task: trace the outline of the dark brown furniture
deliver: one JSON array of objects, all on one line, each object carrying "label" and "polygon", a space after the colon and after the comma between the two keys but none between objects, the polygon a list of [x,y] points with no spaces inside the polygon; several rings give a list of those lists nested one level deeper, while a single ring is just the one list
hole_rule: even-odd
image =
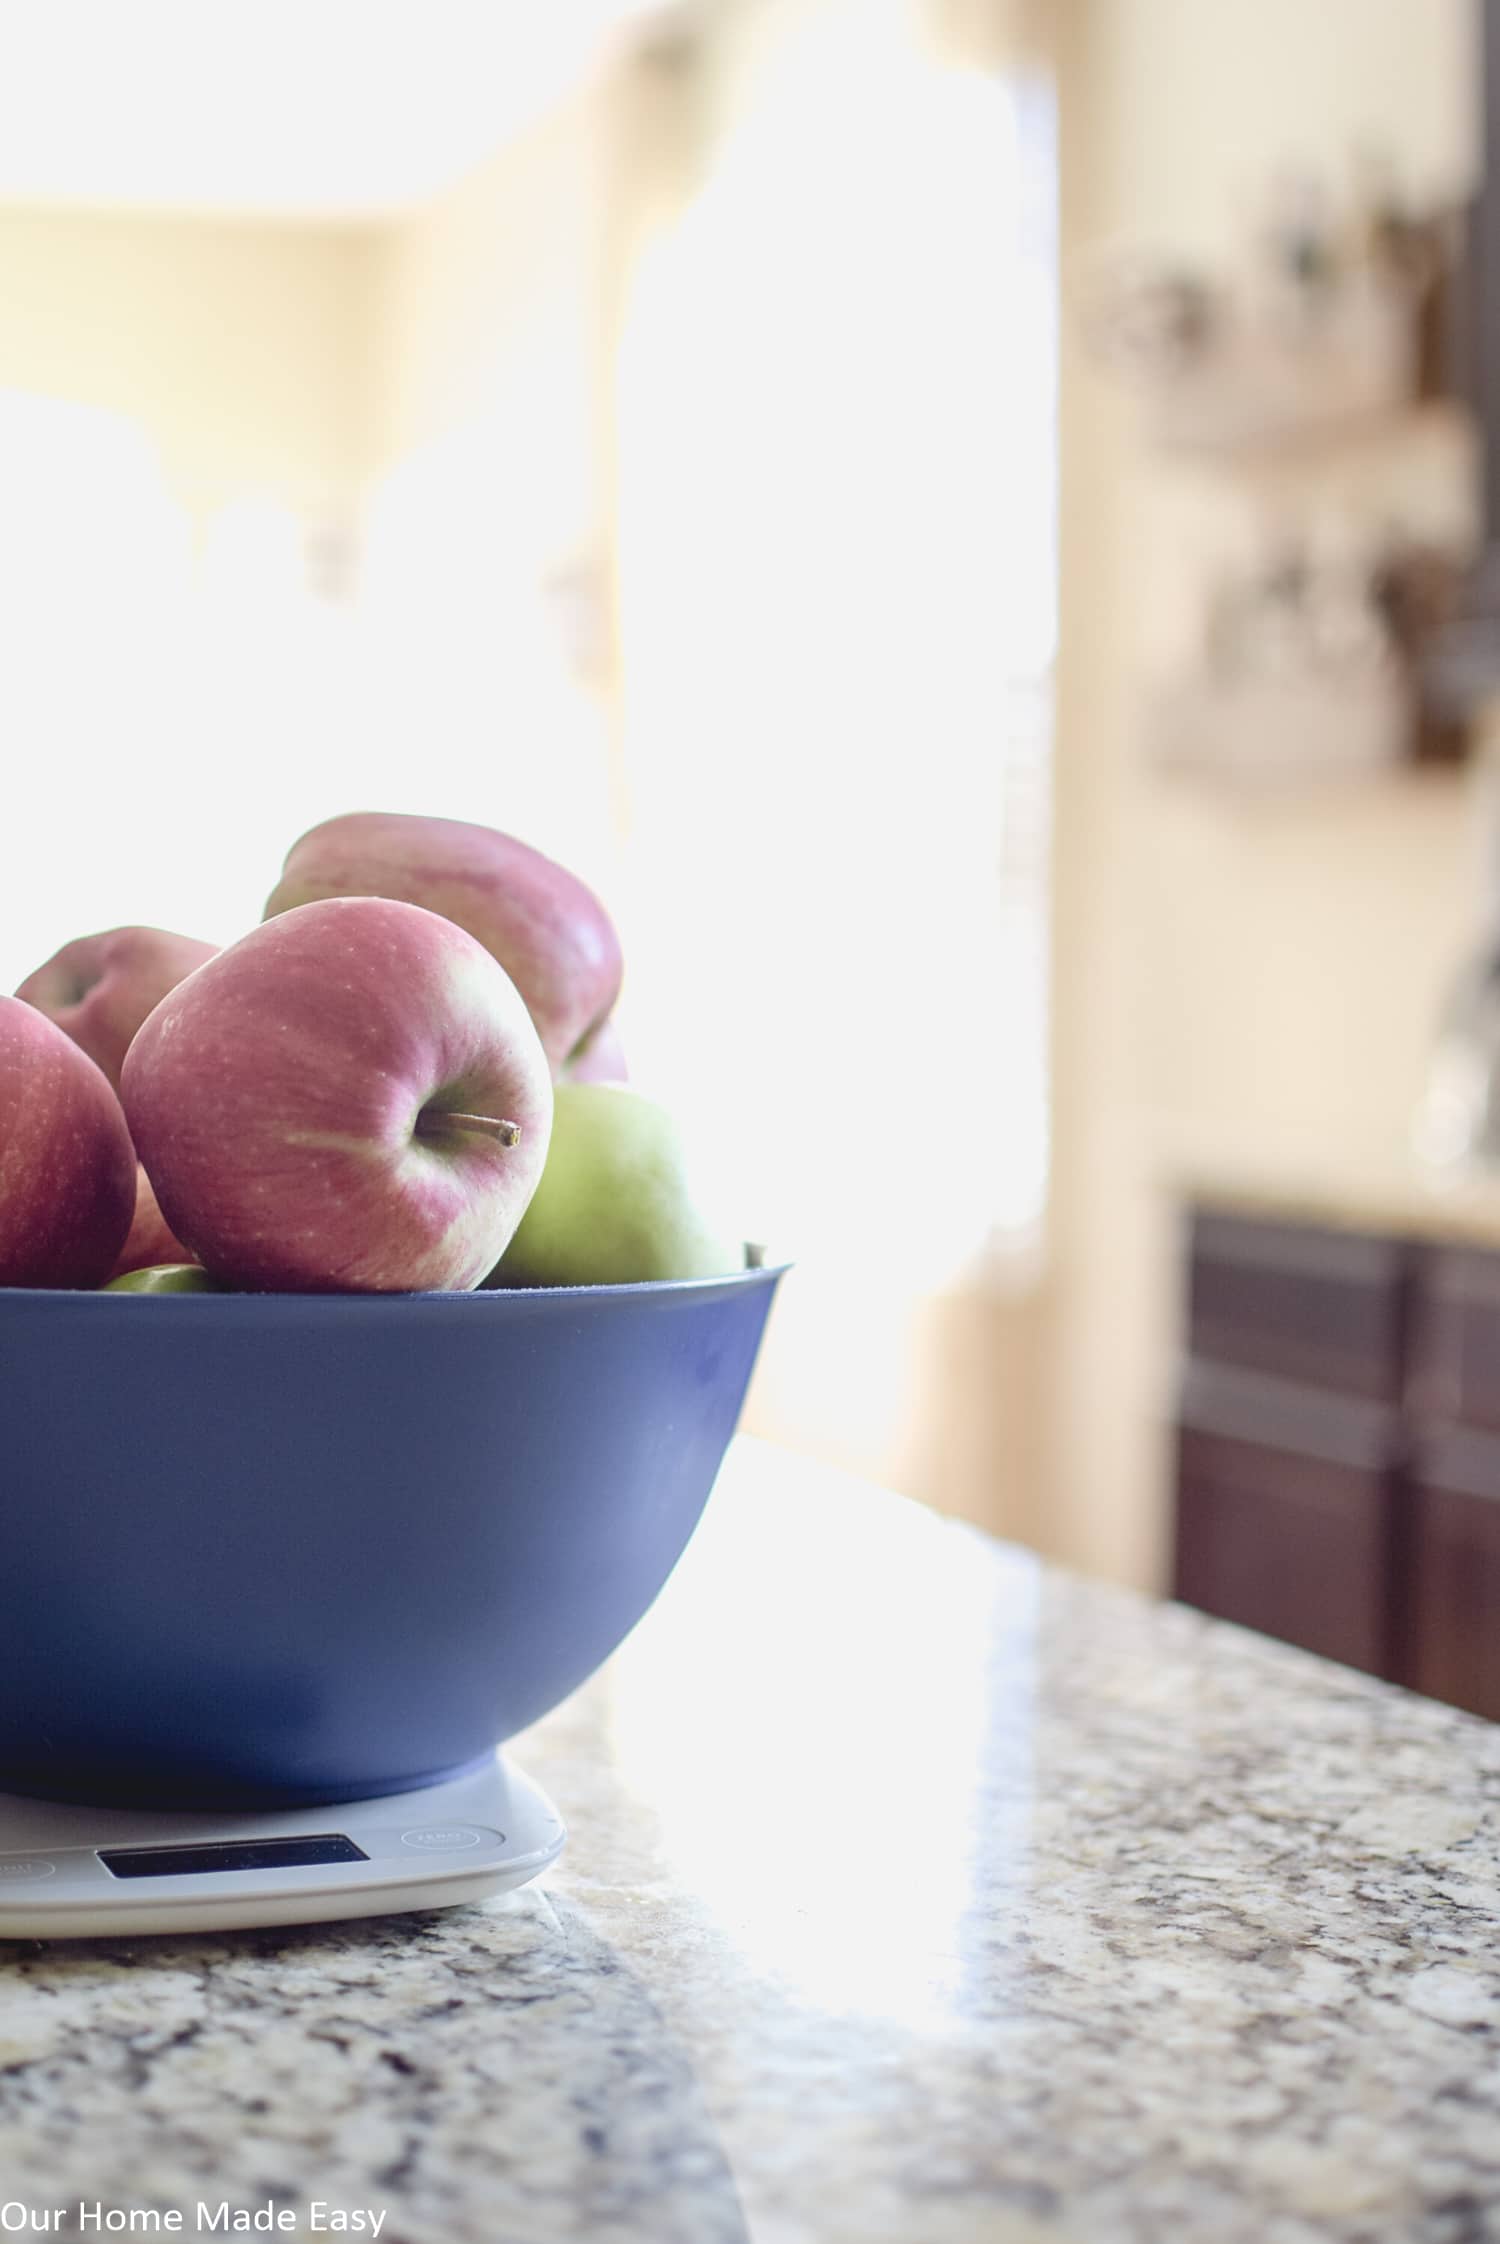
[{"label": "dark brown furniture", "polygon": [[1494,1718],[1500,1718],[1500,1252],[1408,1237],[1392,1238],[1198,1207],[1190,1218],[1186,1275],[1187,1346],[1178,1402],[1175,1594],[1190,1604]]}]

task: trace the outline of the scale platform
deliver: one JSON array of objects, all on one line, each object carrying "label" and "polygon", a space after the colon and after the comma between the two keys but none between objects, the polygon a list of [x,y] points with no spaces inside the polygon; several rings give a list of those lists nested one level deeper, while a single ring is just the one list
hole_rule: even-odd
[{"label": "scale platform", "polygon": [[105,1937],[317,1922],[436,1908],[476,1900],[527,1882],[556,1859],[566,1839],[563,1824],[541,1789],[498,1755],[475,1771],[420,1790],[338,1805],[249,1812],[94,1808],[0,1793],[0,1939]]}]

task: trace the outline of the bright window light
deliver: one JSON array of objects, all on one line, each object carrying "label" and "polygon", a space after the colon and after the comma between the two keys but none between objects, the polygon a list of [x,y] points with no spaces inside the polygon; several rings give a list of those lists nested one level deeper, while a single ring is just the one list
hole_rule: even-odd
[{"label": "bright window light", "polygon": [[630,1042],[639,1064],[738,1178],[755,1180],[762,1233],[848,1271],[876,1263],[904,1283],[937,1285],[1039,1223],[1046,1189],[1046,905],[1048,678],[1054,639],[1055,439],[1053,153],[1048,97],[1027,81],[941,67],[915,48],[904,9],[826,10],[784,47],[686,219],[652,251],[625,344],[622,380],[621,588],[631,829],[624,900],[632,975]]}]

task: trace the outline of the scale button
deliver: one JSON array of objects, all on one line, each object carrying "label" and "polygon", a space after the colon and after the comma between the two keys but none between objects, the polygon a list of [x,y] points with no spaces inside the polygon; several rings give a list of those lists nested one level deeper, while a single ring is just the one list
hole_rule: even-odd
[{"label": "scale button", "polygon": [[487,1837],[496,1836],[472,1826],[455,1825],[411,1828],[402,1833],[402,1845],[413,1848],[431,1851],[454,1851],[481,1845]]},{"label": "scale button", "polygon": [[57,1867],[55,1862],[42,1858],[18,1857],[0,1857],[0,1881],[11,1882],[38,1880],[53,1875]]}]

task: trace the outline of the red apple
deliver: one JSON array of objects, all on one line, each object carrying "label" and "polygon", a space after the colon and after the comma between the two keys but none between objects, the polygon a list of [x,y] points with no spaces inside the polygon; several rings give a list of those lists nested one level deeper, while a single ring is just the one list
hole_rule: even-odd
[{"label": "red apple", "polygon": [[628,1070],[623,1043],[613,1018],[602,1023],[570,1056],[558,1077],[558,1081],[623,1083],[628,1080]]},{"label": "red apple", "polygon": [[161,1002],[137,1034],[125,1061],[122,1090],[127,1120],[167,1221],[190,1255],[222,1281],[249,1290],[352,1291],[469,1290],[479,1284],[512,1236],[545,1164],[553,1099],[546,1058],[519,992],[495,959],[453,922],[405,902],[350,896],[280,913],[220,953]]},{"label": "red apple", "polygon": [[111,1279],[145,1268],[161,1264],[183,1264],[191,1259],[163,1217],[150,1180],[144,1168],[138,1164],[135,1209],[129,1233],[110,1274]]},{"label": "red apple", "polygon": [[160,929],[131,926],[79,938],[65,945],[21,984],[15,993],[57,1023],[98,1065],[117,1089],[125,1052],[144,1018],[184,977],[215,954],[215,946]]},{"label": "red apple", "polygon": [[460,821],[395,814],[357,813],[334,818],[309,831],[291,848],[264,917],[328,897],[370,895],[403,900],[438,913],[464,928],[502,964],[523,995],[555,1075],[613,1008],[623,968],[617,934],[601,903],[581,880],[528,845],[498,831]]},{"label": "red apple", "polygon": [[0,997],[0,1286],[95,1289],[110,1272],[130,1226],[135,1197],[136,1159],[119,1101],[100,1069],[40,1011],[16,997]]}]

